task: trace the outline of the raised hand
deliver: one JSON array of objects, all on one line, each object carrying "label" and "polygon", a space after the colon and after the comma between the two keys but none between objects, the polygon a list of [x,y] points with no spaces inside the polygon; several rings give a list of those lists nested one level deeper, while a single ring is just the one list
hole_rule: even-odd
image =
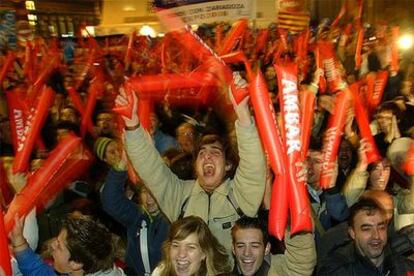
[{"label": "raised hand", "polygon": [[[244,126],[249,126],[252,122],[251,115],[248,102],[250,97],[248,96],[247,96],[242,100],[238,103],[236,101],[233,96],[233,94],[230,87],[229,92],[229,97],[232,103],[240,124]],[[233,75],[233,81],[235,85],[235,89],[242,89],[247,87],[247,82],[241,77],[239,72],[234,72]]]},{"label": "raised hand", "polygon": [[137,110],[138,112],[138,98],[136,94],[131,88],[127,88],[121,87],[118,95],[115,100],[115,106],[114,111],[120,113],[125,123],[126,128],[136,128],[139,124],[139,120]]}]

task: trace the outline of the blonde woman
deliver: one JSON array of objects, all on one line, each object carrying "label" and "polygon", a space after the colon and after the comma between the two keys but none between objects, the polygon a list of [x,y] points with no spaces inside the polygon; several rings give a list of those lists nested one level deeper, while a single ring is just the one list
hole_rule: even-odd
[{"label": "blonde woman", "polygon": [[194,275],[198,276],[211,275],[230,275],[231,267],[226,250],[211,233],[206,223],[200,217],[190,216],[177,221],[172,224],[167,241],[165,241],[163,248],[163,258],[160,264],[151,275],[156,276],[187,276]]}]

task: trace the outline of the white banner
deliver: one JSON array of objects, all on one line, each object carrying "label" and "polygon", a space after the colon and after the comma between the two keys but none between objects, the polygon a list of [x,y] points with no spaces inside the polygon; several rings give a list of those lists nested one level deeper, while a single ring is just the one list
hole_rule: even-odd
[{"label": "white banner", "polygon": [[210,1],[201,3],[178,6],[170,9],[177,13],[187,24],[197,24],[218,22],[225,21],[231,21],[243,18],[254,19],[254,6],[255,1],[249,0],[223,0],[221,1]]}]

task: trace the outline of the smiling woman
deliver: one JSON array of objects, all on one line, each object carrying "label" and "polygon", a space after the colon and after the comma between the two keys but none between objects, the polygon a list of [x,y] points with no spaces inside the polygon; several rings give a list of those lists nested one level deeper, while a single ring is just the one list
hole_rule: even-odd
[{"label": "smiling woman", "polygon": [[231,268],[226,250],[211,233],[206,223],[200,217],[190,216],[172,223],[168,239],[164,244],[163,249],[163,259],[160,264],[151,275],[156,276],[162,276],[175,275],[179,276],[194,275],[225,275],[231,271]]}]

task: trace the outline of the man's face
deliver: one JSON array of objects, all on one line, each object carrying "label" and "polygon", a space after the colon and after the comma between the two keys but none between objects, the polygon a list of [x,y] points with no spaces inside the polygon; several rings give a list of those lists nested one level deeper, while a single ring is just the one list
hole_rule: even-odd
[{"label": "man's face", "polygon": [[72,108],[64,108],[61,112],[61,120],[66,121],[73,122],[71,123],[78,124],[79,122],[79,118],[76,113]]},{"label": "man's face", "polygon": [[189,153],[193,153],[194,149],[195,139],[195,133],[194,129],[190,126],[186,125],[183,125],[177,128],[177,140],[179,144],[182,151]]},{"label": "man's face", "polygon": [[387,225],[385,216],[381,212],[377,211],[370,211],[362,210],[357,213],[354,219],[354,225],[349,228],[349,233],[354,241],[356,246],[359,250],[362,255],[368,257],[375,265],[377,262],[383,255],[384,248],[387,242]]},{"label": "man's face", "polygon": [[99,130],[101,135],[104,134],[112,134],[112,133],[115,129],[116,124],[115,123],[113,116],[111,113],[102,113],[97,116],[97,120],[96,125],[97,126]]},{"label": "man's face", "polygon": [[144,207],[150,214],[154,213],[158,211],[158,206],[155,200],[150,193],[146,188],[142,188],[142,189],[140,192],[140,201],[141,203]]},{"label": "man's face", "polygon": [[239,229],[235,232],[232,250],[239,268],[244,276],[248,276],[253,275],[258,271],[262,264],[264,259],[264,256],[268,254],[270,250],[270,244],[264,245],[263,239],[263,235],[260,229],[250,228],[248,229]]},{"label": "man's face", "polygon": [[154,135],[154,134],[158,128],[159,126],[159,121],[157,115],[155,113],[151,113],[150,116],[150,131],[149,129],[150,135]]},{"label": "man's face", "polygon": [[120,162],[121,158],[121,153],[119,147],[119,145],[114,141],[113,141],[109,143],[105,150],[105,152],[104,161],[111,166],[115,166],[116,165]]},{"label": "man's face", "polygon": [[376,115],[376,119],[378,123],[379,128],[383,133],[387,134],[391,131],[392,125],[393,115],[392,111],[386,110],[381,112]]},{"label": "man's face", "polygon": [[346,169],[351,165],[352,157],[352,149],[350,144],[344,140],[343,140],[340,145],[338,156],[338,166],[342,169]]},{"label": "man's face", "polygon": [[225,156],[222,145],[217,141],[213,143],[201,146],[200,150],[197,156],[196,165],[196,171],[198,179],[200,185],[205,191],[210,192],[214,191],[214,189],[220,185],[225,177],[226,173],[231,167],[231,165],[226,165],[226,161]]},{"label": "man's face", "polygon": [[[67,247],[67,231],[64,227],[60,232],[58,236],[54,239],[51,245],[53,260],[54,260],[53,265],[55,270],[61,273],[69,273],[73,271],[73,270],[78,268],[73,266],[75,265],[76,267],[77,263],[70,261],[70,253],[68,248]],[[81,268],[80,266],[79,269]]]},{"label": "man's face", "polygon": [[309,185],[316,189],[319,189],[319,182],[321,170],[322,169],[323,157],[322,153],[320,151],[311,150],[308,154],[307,160],[308,168],[308,173],[307,180]]}]

